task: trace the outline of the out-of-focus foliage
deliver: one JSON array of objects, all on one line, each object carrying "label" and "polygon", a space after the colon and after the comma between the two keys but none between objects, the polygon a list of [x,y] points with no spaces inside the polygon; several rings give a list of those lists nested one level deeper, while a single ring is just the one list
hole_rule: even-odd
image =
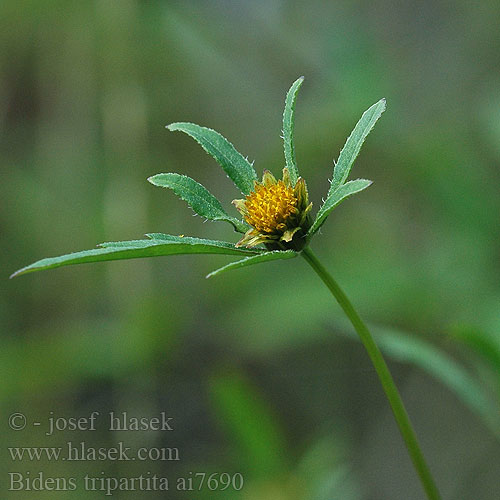
[{"label": "out-of-focus foliage", "polygon": [[[372,188],[334,211],[312,244],[367,321],[380,326],[380,339],[444,498],[498,499],[498,426],[500,327],[500,195],[500,103],[499,2],[337,2],[259,1],[254,2],[26,1],[3,0],[0,5],[0,37],[1,263],[6,279],[0,291],[1,404],[4,416],[19,410],[36,420],[50,415],[85,416],[92,411],[125,411],[147,417],[164,410],[175,418],[175,432],[126,435],[131,446],[179,446],[180,462],[147,462],[147,471],[172,477],[192,471],[243,472],[246,484],[241,492],[201,492],[196,498],[397,500],[422,498],[420,489],[375,376],[359,344],[350,340],[340,312],[320,283],[298,259],[254,266],[205,281],[207,272],[227,262],[224,256],[179,256],[73,267],[7,281],[8,274],[36,259],[91,247],[95,242],[142,238],[144,232],[161,232],[221,240],[238,238],[229,225],[203,224],[179,199],[145,181],[153,174],[173,171],[192,176],[222,201],[239,197],[230,180],[223,181],[217,165],[188,138],[167,133],[165,125],[182,119],[221,131],[254,166],[259,177],[265,167],[278,175],[284,165],[280,136],[284,94],[297,75],[306,75],[295,110],[295,157],[317,211],[335,158],[363,110],[385,95],[388,109],[356,162],[356,176],[374,179]],[[3,471],[43,470],[49,475],[138,475],[145,464],[39,462],[15,464],[3,459]],[[53,446],[84,438],[93,446],[110,446],[126,438],[108,432],[44,437],[35,426],[11,432],[3,418],[2,446]],[[100,498],[99,494],[77,490],[73,498]],[[192,498],[191,494],[172,491],[168,498]],[[223,207],[229,215],[239,217],[229,202]],[[54,498],[55,493],[41,492],[36,498]],[[133,498],[149,498],[149,493],[134,492]],[[273,473],[262,474],[265,463]]]}]

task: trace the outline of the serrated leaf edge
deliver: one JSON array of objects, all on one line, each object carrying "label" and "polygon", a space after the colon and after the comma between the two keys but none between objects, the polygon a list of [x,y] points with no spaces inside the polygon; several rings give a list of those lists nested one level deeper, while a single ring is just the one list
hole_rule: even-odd
[{"label": "serrated leaf edge", "polygon": [[[174,122],[165,127],[170,131],[180,131],[185,133],[194,139],[209,155],[213,157],[218,164],[223,168],[227,175],[240,190],[243,194],[247,195],[253,190],[253,184],[257,179],[257,174],[251,162],[238,151],[232,143],[221,134],[215,130],[208,127],[201,126],[190,122]],[[244,179],[244,182],[240,182],[239,180],[234,178],[212,153],[205,146],[196,135],[198,134],[181,127],[185,125],[193,126],[200,129],[208,131],[215,134],[221,138],[233,149],[237,156],[243,160],[250,175],[249,176],[243,175]],[[227,158],[215,144],[211,140],[204,137],[204,139],[210,144],[212,148],[218,152],[220,156]]]},{"label": "serrated leaf edge", "polygon": [[285,100],[285,106],[283,114],[283,138],[285,162],[289,170],[292,185],[294,187],[299,177],[299,173],[296,161],[294,137],[294,119],[297,94],[304,80],[303,75],[294,82],[288,91]]},{"label": "serrated leaf edge", "polygon": [[[229,215],[224,209],[220,201],[203,185],[190,177],[186,175],[171,172],[169,173],[161,173],[148,177],[148,182],[155,186],[171,190],[181,199],[186,202],[191,209],[197,214],[206,219],[216,221],[224,221],[230,223],[237,232],[243,233],[248,230],[248,226],[241,221]],[[165,175],[172,175],[180,178],[187,179],[197,185],[205,191],[208,196],[208,199],[203,197],[185,185],[179,184],[178,185],[181,189],[155,182],[155,178]],[[208,204],[215,211],[221,212],[221,216],[210,216],[195,209],[188,198],[183,195],[181,191],[189,191],[193,198],[196,198]],[[176,184],[175,181],[171,184]]]},{"label": "serrated leaf edge", "polygon": [[206,276],[207,279],[227,270],[236,269],[250,265],[254,265],[274,260],[293,258],[300,254],[299,253],[291,250],[287,250],[283,251],[279,250],[274,250],[243,258],[243,259],[227,264],[213,271]]},{"label": "serrated leaf edge", "polygon": [[[308,232],[308,236],[315,234],[324,223],[330,214],[338,205],[351,196],[360,192],[372,185],[373,181],[365,179],[355,179],[347,182],[338,187],[336,191],[330,194],[318,211],[315,219],[311,227]],[[327,205],[329,200],[333,199],[338,193],[344,187],[360,181],[364,181],[366,183],[358,189],[346,194],[337,200],[329,207],[325,208]]]}]

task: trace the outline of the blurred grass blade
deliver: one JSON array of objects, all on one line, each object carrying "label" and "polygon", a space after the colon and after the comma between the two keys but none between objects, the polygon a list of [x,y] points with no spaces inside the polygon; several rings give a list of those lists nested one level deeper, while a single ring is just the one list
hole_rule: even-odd
[{"label": "blurred grass blade", "polygon": [[[453,392],[471,411],[479,416],[496,437],[500,441],[500,410],[498,401],[492,399],[479,381],[462,366],[447,354],[423,339],[417,338],[401,331],[390,328],[370,325],[378,344],[383,353],[393,360],[403,363],[409,363],[418,367],[439,381]],[[355,340],[360,339],[351,328],[344,328],[337,324],[337,332]]]},{"label": "blurred grass blade", "polygon": [[333,209],[345,199],[350,196],[363,190],[371,185],[373,181],[362,179],[349,181],[341,186],[334,192],[328,195],[326,200],[319,210],[315,220],[309,231],[309,234],[313,234],[319,229]]},{"label": "blurred grass blade", "polygon": [[401,362],[411,363],[419,367],[440,381],[452,391],[467,406],[475,413],[479,415],[496,436],[500,440],[500,409],[498,403],[492,400],[477,379],[462,366],[445,353],[428,342],[402,333],[384,328],[374,328],[381,349],[394,360]]},{"label": "blurred grass blade", "polygon": [[206,278],[212,277],[218,274],[232,269],[236,269],[260,263],[274,260],[285,259],[289,259],[297,256],[299,253],[289,250],[285,251],[272,251],[259,254],[244,258],[244,259],[228,264],[208,274]]},{"label": "blurred grass blade", "polygon": [[451,336],[455,339],[466,345],[473,350],[495,370],[499,378],[500,376],[500,349],[497,341],[495,341],[482,331],[474,327],[466,325],[456,325],[451,328]]},{"label": "blurred grass blade", "polygon": [[228,215],[217,198],[213,195],[202,185],[188,176],[182,175],[175,173],[161,173],[148,178],[148,181],[153,185],[170,189],[183,200],[199,215],[207,219],[217,221],[219,220],[228,222],[233,225],[235,230],[241,232],[245,232],[249,227],[241,221]]},{"label": "blurred grass blade", "polygon": [[241,465],[253,478],[273,478],[285,470],[285,459],[287,452],[282,430],[278,426],[276,418],[271,409],[253,384],[236,371],[232,370],[211,377],[209,389],[213,407],[218,421],[238,448],[236,455],[246,461]]},{"label": "blurred grass blade", "polygon": [[305,78],[302,76],[293,83],[286,96],[283,117],[283,130],[284,152],[287,168],[288,166],[291,181],[293,186],[296,184],[299,174],[296,162],[294,139],[294,113],[297,93]]},{"label": "blurred grass blade", "polygon": [[254,182],[257,179],[257,175],[251,163],[238,152],[231,143],[220,134],[214,130],[191,123],[179,122],[166,126],[171,131],[181,131],[187,134],[197,141],[207,153],[208,153],[220,164],[229,177],[241,191],[243,194],[247,195],[253,190]]},{"label": "blurred grass blade", "polygon": [[127,259],[162,256],[180,254],[224,254],[229,255],[256,254],[260,251],[243,248],[236,248],[232,243],[195,238],[173,237],[165,241],[153,239],[103,243],[100,248],[77,252],[57,257],[43,259],[21,269],[14,273],[11,277],[13,277],[31,272],[64,266],[85,263]]},{"label": "blurred grass blade", "polygon": [[386,103],[385,99],[381,99],[364,112],[361,118],[356,125],[341,151],[337,162],[334,169],[333,179],[328,193],[328,197],[339,188],[344,183],[348,176],[355,160],[365,139],[374,126],[376,122],[386,108]]}]

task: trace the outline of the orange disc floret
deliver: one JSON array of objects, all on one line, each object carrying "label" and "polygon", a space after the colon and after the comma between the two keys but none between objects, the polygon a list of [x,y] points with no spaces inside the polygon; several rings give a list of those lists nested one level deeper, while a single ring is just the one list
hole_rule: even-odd
[{"label": "orange disc floret", "polygon": [[266,185],[256,183],[255,190],[245,198],[245,203],[246,213],[245,218],[246,222],[262,233],[273,233],[285,230],[290,216],[297,214],[297,207],[298,201],[291,186],[286,186],[281,179],[274,184]]}]

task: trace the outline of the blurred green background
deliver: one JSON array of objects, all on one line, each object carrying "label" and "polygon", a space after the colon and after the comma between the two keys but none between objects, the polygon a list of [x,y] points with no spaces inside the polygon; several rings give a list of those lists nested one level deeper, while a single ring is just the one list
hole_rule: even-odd
[{"label": "blurred green background", "polygon": [[[166,123],[188,120],[218,130],[255,163],[258,172],[267,167],[278,176],[284,163],[280,134],[285,92],[298,76],[305,75],[296,110],[296,154],[316,210],[326,192],[334,159],[363,111],[383,96],[389,106],[364,146],[351,176],[374,179],[374,186],[337,208],[311,245],[378,335],[444,499],[497,500],[500,496],[500,290],[500,189],[500,4],[496,1],[381,2],[357,1],[121,1],[3,0],[0,7],[1,266],[4,276],[0,299],[2,498],[103,498],[103,492],[7,492],[8,472],[62,476],[131,477],[148,472],[173,479],[194,472],[241,472],[246,480],[242,490],[177,492],[172,481],[169,493],[115,491],[113,498],[285,500],[418,500],[424,496],[370,362],[324,286],[300,259],[266,264],[204,280],[207,273],[231,259],[218,256],[181,256],[71,267],[6,281],[9,273],[40,258],[93,247],[97,242],[139,238],[148,231],[238,241],[227,224],[205,223],[170,192],[151,186],[145,178],[160,172],[178,172],[194,177],[222,200],[229,212],[238,192],[215,162],[190,138],[165,131]],[[88,416],[93,410],[105,415],[111,410],[148,418],[164,411],[175,420],[175,432],[108,432],[103,424],[96,432],[61,432],[49,437],[32,425],[17,433],[8,428],[8,414],[23,411],[30,422],[52,416]],[[181,461],[116,462],[12,461],[7,446],[62,446],[69,440],[97,447],[126,446],[179,447]]]}]

